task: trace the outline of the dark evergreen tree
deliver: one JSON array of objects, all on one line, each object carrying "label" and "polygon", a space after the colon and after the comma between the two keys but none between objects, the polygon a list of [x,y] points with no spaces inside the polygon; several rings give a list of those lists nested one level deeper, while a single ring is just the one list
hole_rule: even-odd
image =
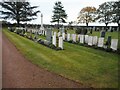
[{"label": "dark evergreen tree", "polygon": [[58,26],[58,30],[59,28],[59,24],[62,23],[66,23],[67,15],[61,2],[59,0],[57,3],[56,1],[53,12],[54,13],[52,17],[52,21],[50,22],[54,23],[52,22],[57,22]]},{"label": "dark evergreen tree", "polygon": [[29,2],[11,2],[7,1],[9,2],[0,2],[0,6],[2,6],[2,10],[0,10],[1,17],[0,15],[0,17],[4,19],[11,19],[17,21],[17,26],[21,25],[20,24],[20,22],[24,22],[29,21],[36,19],[37,13],[41,12],[39,10],[35,11],[34,9],[38,7],[39,6],[31,6]]}]

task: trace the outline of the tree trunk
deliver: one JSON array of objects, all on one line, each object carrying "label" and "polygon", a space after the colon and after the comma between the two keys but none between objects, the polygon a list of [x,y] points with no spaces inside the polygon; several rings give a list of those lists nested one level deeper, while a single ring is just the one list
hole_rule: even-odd
[{"label": "tree trunk", "polygon": [[86,26],[88,26],[88,23],[86,23]]},{"label": "tree trunk", "polygon": [[107,31],[107,27],[108,23],[105,23],[106,27],[106,31]]},{"label": "tree trunk", "polygon": [[17,19],[17,27],[21,26],[20,25],[20,21],[21,20]]},{"label": "tree trunk", "polygon": [[57,24],[58,31],[59,33],[59,19],[58,21],[58,26]]}]

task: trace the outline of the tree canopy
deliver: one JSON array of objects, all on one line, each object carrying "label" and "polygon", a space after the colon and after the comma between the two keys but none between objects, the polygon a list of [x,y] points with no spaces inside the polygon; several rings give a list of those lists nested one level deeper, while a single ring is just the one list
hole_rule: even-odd
[{"label": "tree canopy", "polygon": [[17,24],[19,27],[20,23],[20,22],[24,22],[29,21],[36,19],[37,13],[41,12],[39,10],[35,11],[34,9],[38,7],[39,6],[31,6],[29,2],[0,2],[0,7],[1,5],[3,9],[1,10],[0,11],[1,16],[0,17],[4,19],[11,19],[17,21]]},{"label": "tree canopy", "polygon": [[55,2],[55,4],[53,12],[52,21],[50,22],[54,23],[52,22],[57,22],[58,26],[59,29],[59,24],[62,23],[66,23],[67,15],[61,2],[59,1],[57,2]]},{"label": "tree canopy", "polygon": [[102,4],[101,4],[97,10],[98,18],[97,16],[98,21],[106,24],[106,26],[110,23],[112,22],[113,9],[115,8],[113,8],[114,2],[112,1],[110,2],[106,2]]},{"label": "tree canopy", "polygon": [[95,15],[96,9],[97,8],[93,7],[87,6],[89,7],[82,8],[80,12],[78,18],[77,16],[78,22],[79,23],[86,23],[86,25],[87,27],[90,22],[94,22],[95,20]]},{"label": "tree canopy", "polygon": [[113,22],[118,24],[119,26],[120,22],[119,23],[120,19],[120,0],[118,1],[116,1],[113,6]]}]

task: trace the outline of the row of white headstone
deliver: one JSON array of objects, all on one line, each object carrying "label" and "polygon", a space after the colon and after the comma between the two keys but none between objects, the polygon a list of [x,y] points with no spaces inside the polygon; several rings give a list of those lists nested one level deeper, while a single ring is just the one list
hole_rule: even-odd
[{"label": "row of white headstone", "polygon": [[[63,48],[63,37],[60,36],[59,39],[58,44],[58,48],[59,46],[62,50]],[[57,44],[56,37],[56,33],[55,31],[52,37],[52,44],[56,46]]]},{"label": "row of white headstone", "polygon": [[[71,41],[75,42],[78,41],[83,44],[85,43],[89,45],[90,46],[96,45],[97,46],[103,48],[101,47],[105,47],[104,42],[104,38],[102,37],[97,38],[99,37],[97,36],[96,36],[83,35],[77,34],[79,35],[67,33],[67,41],[73,40]],[[118,44],[118,39],[113,39],[111,40],[111,44],[110,48],[114,50],[117,50]],[[58,37],[61,37],[63,38],[61,39],[65,40],[66,34],[64,33],[62,33],[62,36],[61,35],[60,31],[59,33],[58,31]],[[54,34],[56,39],[56,32]],[[54,38],[53,41],[54,42]],[[53,44],[54,44],[55,43],[53,43]]]},{"label": "row of white headstone", "polygon": [[45,35],[45,37],[47,32],[44,28],[44,30],[35,29],[29,28],[28,29],[27,28],[28,32],[37,33],[40,35]]}]

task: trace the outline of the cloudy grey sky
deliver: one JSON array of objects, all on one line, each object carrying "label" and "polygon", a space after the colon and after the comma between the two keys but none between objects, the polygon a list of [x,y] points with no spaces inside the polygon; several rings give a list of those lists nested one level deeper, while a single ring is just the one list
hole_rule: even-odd
[{"label": "cloudy grey sky", "polygon": [[[78,15],[78,14],[82,8],[86,7],[87,6],[93,6],[97,8],[99,7],[99,5],[105,2],[110,1],[117,1],[115,0],[59,0],[60,1],[61,1],[63,5],[65,10],[66,10],[66,12],[68,15],[67,22],[74,21],[75,21]],[[28,0],[31,4],[33,6],[35,5],[40,7],[36,8],[41,11],[43,14],[43,23],[46,24],[50,24],[51,18],[53,14],[52,10],[53,12],[54,3],[57,1],[59,1],[57,0]],[[40,24],[41,16],[40,18],[40,13],[39,13],[36,20],[30,22],[28,23]]]}]

